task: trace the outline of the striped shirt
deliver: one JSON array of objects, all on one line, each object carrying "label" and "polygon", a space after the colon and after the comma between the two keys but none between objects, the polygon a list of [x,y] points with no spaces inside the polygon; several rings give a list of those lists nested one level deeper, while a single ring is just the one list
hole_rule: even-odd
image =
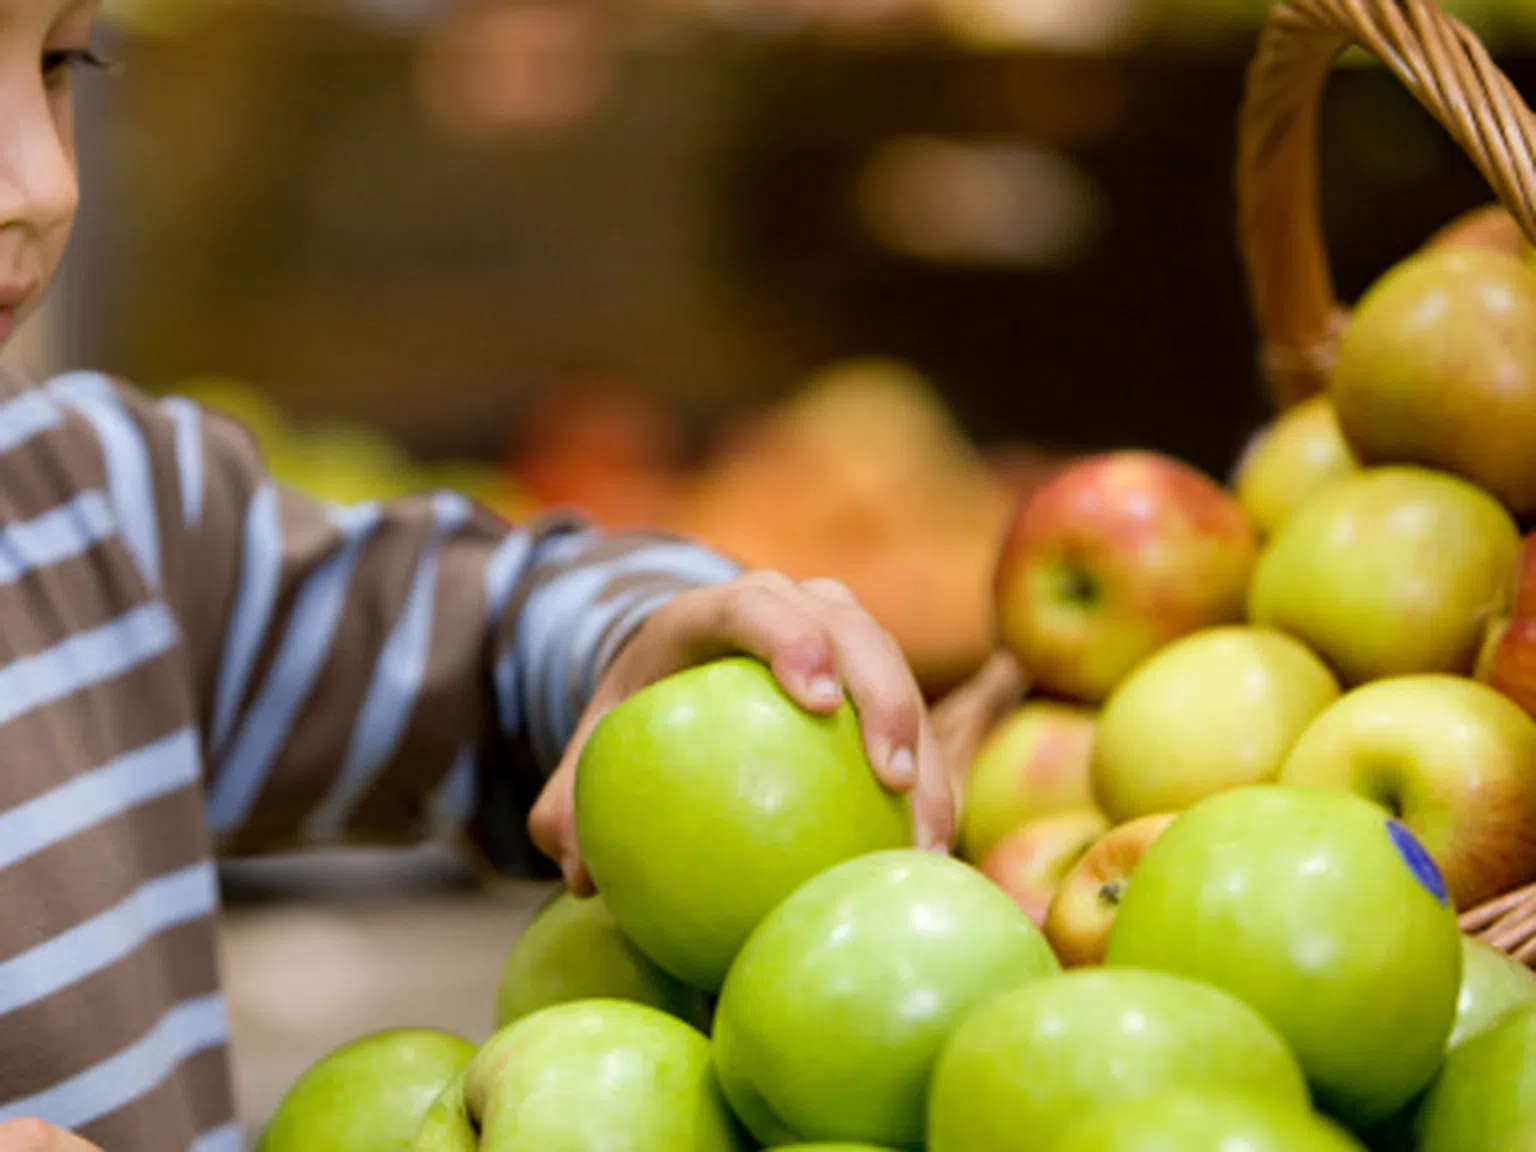
[{"label": "striped shirt", "polygon": [[328,506],[273,483],[240,427],[180,399],[156,401],[97,374],[67,375],[39,388],[0,372],[0,1120],[33,1115],[82,1134],[112,1152],[238,1149],[215,946],[215,857],[342,843],[401,843],[444,834],[503,872],[526,874],[536,866],[525,816],[608,661],[637,624],[679,589],[731,578],[736,568],[706,550],[655,536],[606,536],[557,516],[514,531],[457,495],[425,495],[386,505]]}]

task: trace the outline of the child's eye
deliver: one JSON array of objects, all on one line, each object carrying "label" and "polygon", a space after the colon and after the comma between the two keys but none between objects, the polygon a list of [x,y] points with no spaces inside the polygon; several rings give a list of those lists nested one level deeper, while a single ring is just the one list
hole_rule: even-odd
[{"label": "child's eye", "polygon": [[62,49],[45,52],[42,58],[42,72],[45,79],[50,83],[61,81],[74,71],[83,68],[105,69],[110,67],[109,63],[88,47],[78,49]]}]

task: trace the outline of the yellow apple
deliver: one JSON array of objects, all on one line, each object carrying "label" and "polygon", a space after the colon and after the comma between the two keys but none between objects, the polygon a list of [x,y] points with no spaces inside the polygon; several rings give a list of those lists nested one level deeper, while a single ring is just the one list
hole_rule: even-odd
[{"label": "yellow apple", "polygon": [[1323,657],[1348,686],[1391,675],[1434,672],[1471,673],[1489,620],[1503,602],[1520,542],[1514,518],[1493,497],[1467,481],[1443,472],[1409,466],[1367,468],[1335,483],[1297,511],[1266,546],[1255,569],[1247,600],[1251,622],[1290,632]]},{"label": "yellow apple", "polygon": [[1116,823],[1153,813],[1181,810],[1219,790],[1271,780],[1305,727],[1341,694],[1338,682],[1327,666],[1298,640],[1272,629],[1244,625],[1207,629],[1175,642],[1143,662],[1123,681],[1103,707],[1093,753],[1093,791],[1099,807]]},{"label": "yellow apple", "polygon": [[1249,443],[1235,471],[1234,486],[1238,499],[1264,535],[1271,536],[1300,505],[1338,479],[1359,470],[1359,465],[1342,434],[1332,403],[1326,395],[1317,395],[1293,407],[1263,429]]},{"label": "yellow apple", "polygon": [[1411,830],[1438,864],[1456,907],[1464,910],[1536,878],[1536,721],[1496,690],[1470,679],[1442,674],[1387,678],[1353,690],[1321,714],[1296,743],[1280,772],[1279,782],[1295,786],[1335,788],[1356,792],[1378,803]]}]

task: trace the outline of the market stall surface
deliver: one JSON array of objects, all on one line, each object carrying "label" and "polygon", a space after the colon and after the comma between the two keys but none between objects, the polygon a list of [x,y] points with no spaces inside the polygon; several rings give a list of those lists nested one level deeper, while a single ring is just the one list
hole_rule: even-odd
[{"label": "market stall surface", "polygon": [[234,1072],[241,1120],[251,1142],[286,1090],[310,1063],[349,1039],[379,1029],[405,1025],[442,1027],[479,1041],[492,1031],[496,987],[506,955],[530,917],[555,889],[549,884],[511,882],[487,891],[455,859],[437,847],[408,851],[329,853],[227,866],[224,875],[223,966],[232,1019]]}]

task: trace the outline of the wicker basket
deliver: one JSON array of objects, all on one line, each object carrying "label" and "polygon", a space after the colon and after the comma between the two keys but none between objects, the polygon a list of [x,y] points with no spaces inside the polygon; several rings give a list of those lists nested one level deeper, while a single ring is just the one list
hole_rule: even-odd
[{"label": "wicker basket", "polygon": [[[1340,52],[1355,44],[1377,56],[1472,158],[1524,235],[1536,243],[1536,118],[1470,30],[1425,0],[1283,0],[1272,10],[1251,68],[1240,121],[1237,181],[1241,240],[1256,319],[1262,340],[1262,370],[1274,400],[1283,407],[1323,389],[1327,381],[1347,314],[1334,295],[1318,216],[1316,137],[1318,108],[1326,78]],[[1536,968],[1536,888],[1533,884],[1463,913],[1462,928]]]},{"label": "wicker basket", "polygon": [[[1271,12],[1250,70],[1240,121],[1237,178],[1241,244],[1262,345],[1261,369],[1274,401],[1283,408],[1325,389],[1348,314],[1334,294],[1318,216],[1316,136],[1318,110],[1326,79],[1341,51],[1356,45],[1378,56],[1473,159],[1509,214],[1476,213],[1453,226],[1478,232],[1485,243],[1515,248],[1519,232],[1536,244],[1536,118],[1469,29],[1425,0],[1280,0]],[[1030,688],[1026,672],[1000,652],[972,680],[952,692],[935,710],[934,730],[952,765],[967,765],[987,732],[1024,698]],[[1462,912],[1462,929],[1536,969],[1536,883]]]}]

